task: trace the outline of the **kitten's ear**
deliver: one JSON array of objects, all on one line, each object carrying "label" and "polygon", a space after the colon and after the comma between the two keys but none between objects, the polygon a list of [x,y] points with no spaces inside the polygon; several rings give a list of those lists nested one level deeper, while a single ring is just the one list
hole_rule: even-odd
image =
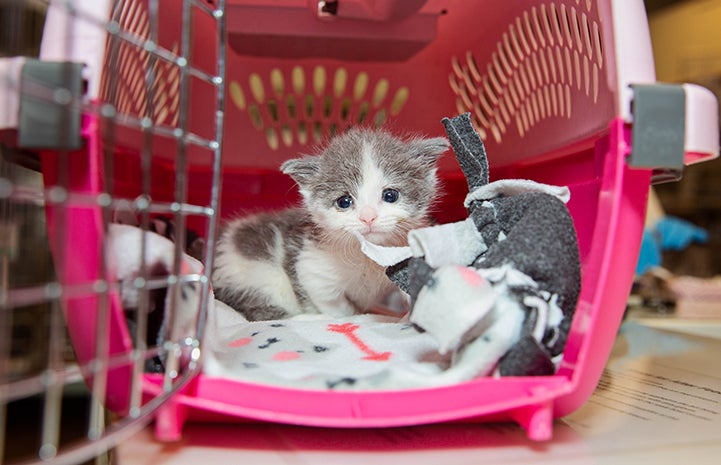
[{"label": "kitten's ear", "polygon": [[309,156],[306,157],[288,160],[281,165],[281,171],[294,179],[299,186],[307,185],[317,174],[320,168],[320,161],[317,157]]},{"label": "kitten's ear", "polygon": [[434,164],[441,154],[442,154],[448,150],[450,146],[448,140],[444,137],[435,137],[437,138],[418,139],[412,140],[410,143],[411,151],[421,159],[430,165]]}]

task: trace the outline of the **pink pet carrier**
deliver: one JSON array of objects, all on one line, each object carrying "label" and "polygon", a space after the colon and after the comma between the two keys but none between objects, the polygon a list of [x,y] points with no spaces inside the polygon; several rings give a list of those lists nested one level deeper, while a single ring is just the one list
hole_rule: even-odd
[{"label": "pink pet carrier", "polygon": [[[54,314],[62,311],[77,362],[54,359],[42,372],[19,378],[0,371],[0,401],[3,405],[36,393],[46,393],[46,431],[52,431],[63,383],[84,379],[97,403],[116,413],[109,425],[95,421],[90,443],[63,454],[53,433],[44,434],[39,456],[69,461],[109,445],[154,417],[158,438],[178,439],[185,421],[237,418],[327,427],[386,427],[461,420],[518,422],[535,441],[551,438],[553,419],[574,412],[593,393],[624,313],[639,250],[650,183],[679,177],[683,166],[718,156],[717,102],[711,92],[693,85],[657,85],[643,1],[613,0],[488,1],[252,0],[92,0],[48,3],[40,60],[19,58],[2,61],[2,142],[39,159],[45,187],[31,191],[0,177],[0,197],[9,204],[44,200],[56,276],[36,286],[4,285],[0,302],[4,313],[42,303]],[[519,178],[570,187],[569,209],[578,235],[582,269],[581,293],[560,367],[554,376],[482,378],[451,385],[398,390],[350,391],[293,388],[208,376],[202,366],[213,244],[219,221],[240,213],[282,207],[295,201],[291,180],[278,172],[278,165],[348,127],[359,124],[443,136],[441,118],[468,112],[486,145],[492,179]],[[109,226],[124,212],[146,231],[162,216],[172,219],[175,244],[168,275],[157,276],[142,260],[131,284],[138,306],[130,313],[120,305],[124,291],[114,254],[134,253],[113,244]],[[445,190],[439,221],[464,219],[466,184],[451,154],[440,161]],[[167,288],[171,318],[166,323],[171,338],[158,347],[148,336],[154,291]],[[194,268],[183,254],[191,229],[205,239],[200,256],[206,268]],[[174,308],[189,283],[200,289],[197,310],[190,318]],[[148,373],[145,366],[161,352],[167,356],[162,373]],[[139,235],[137,258],[151,247],[149,238]],[[192,335],[177,329],[194,328]]]}]

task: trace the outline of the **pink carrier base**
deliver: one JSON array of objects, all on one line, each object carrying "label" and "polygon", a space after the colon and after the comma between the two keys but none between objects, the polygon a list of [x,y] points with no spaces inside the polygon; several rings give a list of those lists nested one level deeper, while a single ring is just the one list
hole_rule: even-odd
[{"label": "pink carrier base", "polygon": [[[413,19],[439,28],[414,38],[413,54],[402,41],[390,41],[386,56],[358,56],[354,59],[245,56],[242,40],[273,45],[273,40],[249,25],[269,12],[257,2],[236,0],[228,6],[230,51],[228,58],[228,101],[224,147],[222,218],[244,210],[281,207],[291,201],[286,195],[292,184],[275,170],[281,160],[311,149],[315,130],[325,135],[367,116],[367,122],[389,120],[392,129],[441,134],[440,117],[470,111],[487,144],[492,178],[523,178],[569,186],[572,198],[568,205],[577,229],[582,263],[582,290],[560,369],[553,377],[481,379],[447,387],[375,392],[312,391],[251,384],[199,375],[161,407],[155,421],[158,438],[176,440],[186,420],[248,419],[327,427],[385,427],[459,420],[511,420],[523,426],[532,440],[550,439],[553,419],[571,413],[584,403],[597,385],[623,315],[639,250],[652,170],[628,167],[632,125],[628,84],[654,82],[642,2],[560,0],[544,5],[524,0],[492,9],[489,2],[428,2]],[[133,350],[116,291],[103,298],[96,290],[84,288],[102,278],[105,239],[103,209],[103,144],[96,119],[86,116],[84,132],[87,148],[74,154],[43,153],[42,161],[48,187],[61,177],[78,202],[49,204],[48,215],[60,279],[72,291],[63,295],[68,325],[80,363],[89,363],[97,353],[110,353],[111,361],[105,404],[114,411],[127,412],[131,371],[127,358],[112,364],[112,355]],[[451,156],[445,158],[441,172],[447,192],[439,218],[452,221],[463,216],[464,182]],[[118,137],[113,195],[131,198],[138,192],[132,169],[122,173],[122,157],[138,158],[132,137]],[[165,152],[160,142],[152,196],[170,202],[173,198],[173,180],[163,180],[174,173],[172,152]],[[373,22],[347,30],[349,51],[365,41],[391,40],[393,35]],[[199,206],[208,202],[203,189],[211,184],[211,174],[191,165],[188,201]],[[190,123],[196,134],[209,135],[207,101],[213,96],[206,90],[192,97],[198,115]],[[307,10],[308,1],[282,2],[277,18],[290,18]],[[145,374],[142,387],[148,401],[162,393],[162,378]],[[717,155],[716,147],[689,148],[686,154],[687,163]],[[305,22],[297,33],[299,41],[319,24]],[[341,23],[330,28],[336,40],[345,33]],[[213,53],[204,53],[198,61],[213,62]],[[616,43],[633,43],[635,54]],[[275,35],[291,30],[272,26]],[[440,14],[439,5],[447,5],[448,13]],[[93,340],[99,326],[106,332]],[[196,27],[196,36],[202,37],[204,28]],[[342,53],[344,46],[327,52]],[[357,89],[367,85],[368,95]]]}]

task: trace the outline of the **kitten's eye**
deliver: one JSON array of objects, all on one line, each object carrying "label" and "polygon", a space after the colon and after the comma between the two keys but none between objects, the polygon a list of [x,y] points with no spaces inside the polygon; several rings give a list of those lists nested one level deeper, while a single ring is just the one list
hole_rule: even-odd
[{"label": "kitten's eye", "polygon": [[393,203],[397,201],[400,195],[400,194],[397,190],[393,189],[385,189],[382,194],[382,200],[388,203]]},{"label": "kitten's eye", "polygon": [[339,198],[335,201],[336,206],[341,210],[345,210],[351,207],[353,203],[353,200],[351,196],[346,195]]}]

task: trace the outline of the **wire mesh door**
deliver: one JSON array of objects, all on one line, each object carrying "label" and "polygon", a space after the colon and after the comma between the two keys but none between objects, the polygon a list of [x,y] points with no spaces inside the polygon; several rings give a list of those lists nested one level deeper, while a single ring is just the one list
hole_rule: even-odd
[{"label": "wire mesh door", "polygon": [[[21,37],[30,17],[45,19],[39,57],[0,57],[0,305],[0,457],[2,462],[77,463],[100,455],[150,421],[174,393],[190,388],[197,372],[213,252],[212,245],[219,207],[221,153],[225,84],[225,2],[221,0],[155,0],[23,1],[2,2],[5,25]],[[140,246],[128,248],[130,238]]]}]

